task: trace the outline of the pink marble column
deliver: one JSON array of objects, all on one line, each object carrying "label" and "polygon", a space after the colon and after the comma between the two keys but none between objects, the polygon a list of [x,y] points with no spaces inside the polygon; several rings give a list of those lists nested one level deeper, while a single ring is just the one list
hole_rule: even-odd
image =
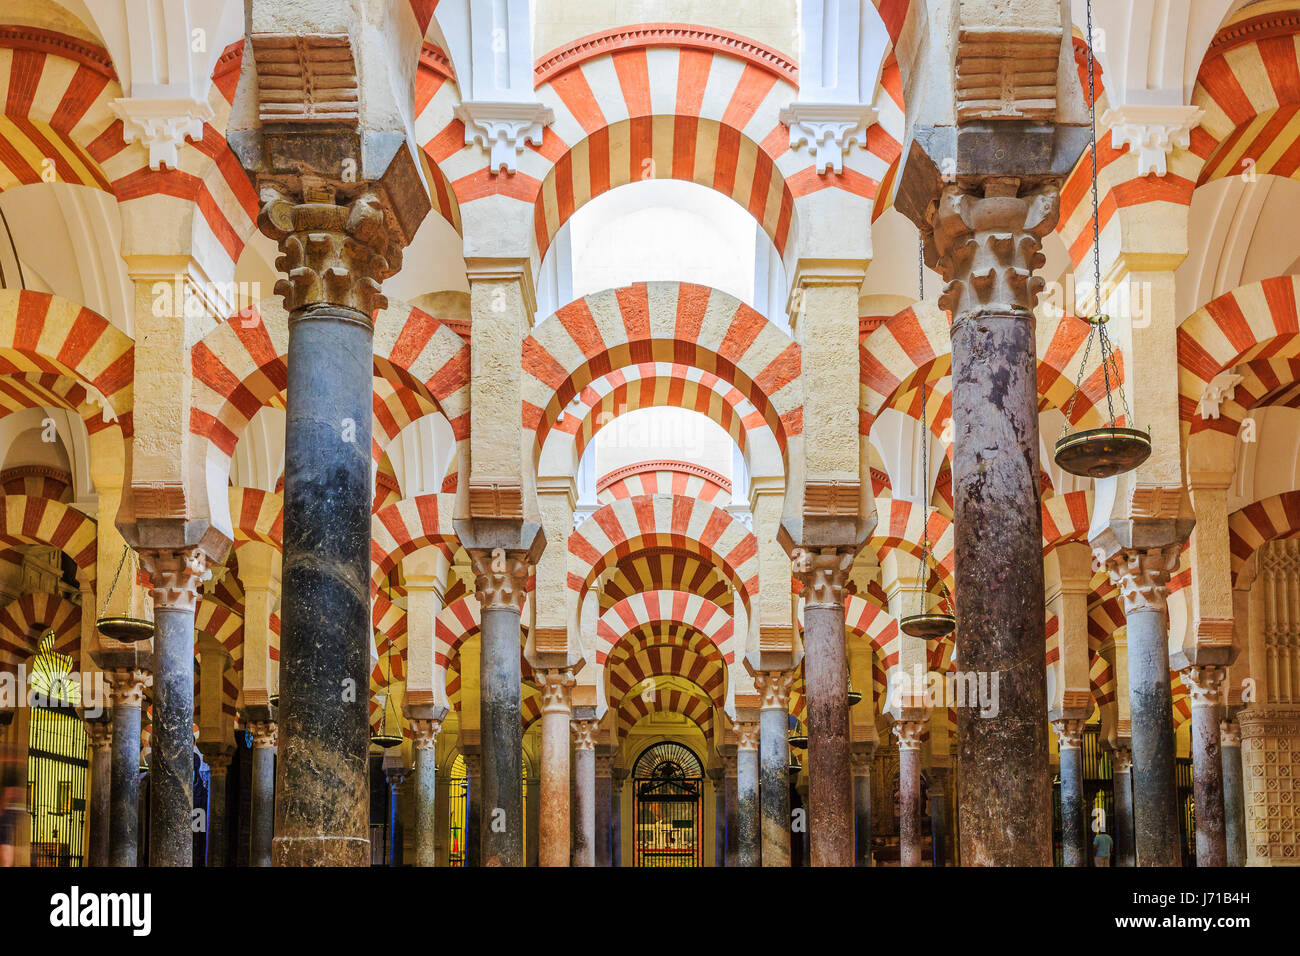
[{"label": "pink marble column", "polygon": [[598,723],[593,716],[570,721],[574,739],[574,792],[577,826],[574,834],[572,864],[576,867],[595,867],[595,740]]},{"label": "pink marble column", "polygon": [[534,678],[541,691],[541,713],[542,729],[538,859],[540,867],[567,867],[570,861],[570,722],[572,714],[570,689],[574,683],[573,670],[566,668],[534,671]]},{"label": "pink marble column", "polygon": [[920,721],[903,721],[893,724],[893,731],[898,741],[900,753],[900,865],[906,867],[916,867],[921,865],[922,810],[921,789],[921,748],[926,723]]}]

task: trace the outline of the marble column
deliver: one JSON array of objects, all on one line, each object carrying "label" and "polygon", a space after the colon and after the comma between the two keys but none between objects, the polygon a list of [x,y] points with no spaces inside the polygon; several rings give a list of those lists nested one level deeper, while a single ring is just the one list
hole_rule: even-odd
[{"label": "marble column", "polygon": [[1246,842],[1244,785],[1242,769],[1241,739],[1239,725],[1234,721],[1221,721],[1220,729],[1225,827],[1226,865],[1230,867],[1246,866]]},{"label": "marble column", "polygon": [[845,588],[854,558],[852,550],[829,548],[813,553],[805,552],[801,561],[796,561],[795,572],[804,586],[804,675],[807,701],[809,803],[808,830],[812,866],[852,866],[854,861],[854,820],[850,749],[848,691],[848,666],[845,642]]},{"label": "marble column", "polygon": [[209,558],[204,552],[196,548],[181,550],[140,550],[141,564],[148,576],[155,619],[150,773],[149,864],[153,867],[191,867],[193,854],[194,658],[195,636],[194,619],[199,581],[208,570]]},{"label": "marble column", "polygon": [[1222,867],[1227,865],[1227,853],[1225,819],[1226,807],[1220,733],[1222,685],[1227,672],[1222,666],[1200,665],[1180,670],[1180,676],[1191,697],[1191,728],[1195,817],[1196,867]]},{"label": "marble column", "polygon": [[226,864],[228,807],[227,809],[228,787],[228,770],[233,758],[228,751],[208,753],[205,758],[210,770],[210,776],[207,857],[206,865],[211,868],[224,868]]},{"label": "marble column", "polygon": [[714,796],[714,866],[719,867],[725,866],[726,854],[726,794],[725,774],[723,768],[720,766],[709,769],[708,774],[713,786]]},{"label": "marble column", "polygon": [[90,807],[88,865],[92,867],[104,867],[110,864],[110,831],[113,727],[111,719],[85,720],[85,725],[90,751]]},{"label": "marble column", "polygon": [[414,763],[413,770],[415,797],[415,865],[419,867],[432,867],[436,865],[437,803],[437,770],[436,741],[442,725],[441,720],[413,718],[410,723],[414,739]]},{"label": "marble column", "polygon": [[734,727],[738,736],[737,751],[737,800],[736,823],[737,839],[736,862],[739,867],[758,867],[761,863],[759,788],[760,784],[759,767],[760,725],[758,721],[737,721]]},{"label": "marble column", "polygon": [[149,671],[137,669],[114,669],[105,672],[109,682],[113,719],[110,806],[110,865],[116,867],[134,867],[138,865],[141,714],[144,688],[150,677]]},{"label": "marble column", "polygon": [[950,853],[949,838],[949,801],[950,771],[948,767],[931,766],[927,773],[932,845],[932,862],[934,867],[943,867],[948,865]]},{"label": "marble column", "polygon": [[539,867],[564,867],[570,864],[570,724],[572,713],[570,689],[575,681],[572,669],[534,670],[534,678],[541,691],[541,783],[539,821]]},{"label": "marble column", "polygon": [[1132,757],[1130,748],[1117,748],[1111,754],[1114,798],[1114,813],[1113,832],[1115,861],[1113,865],[1131,867],[1136,865],[1133,822]]},{"label": "marble column", "polygon": [[386,861],[388,867],[397,867],[402,865],[402,846],[399,836],[400,823],[399,810],[400,787],[406,778],[407,772],[404,767],[385,768],[385,776],[387,784],[387,827],[388,845],[386,849]]},{"label": "marble column", "polygon": [[1085,816],[1081,749],[1084,720],[1063,718],[1051,721],[1058,738],[1060,761],[1060,796],[1062,827],[1063,865],[1067,867],[1087,867],[1090,853]]},{"label": "marble column", "polygon": [[921,865],[922,832],[921,755],[925,725],[923,721],[896,721],[891,727],[898,742],[900,759],[899,782],[900,817],[900,866],[916,867]]},{"label": "marble column", "polygon": [[791,813],[788,771],[790,761],[787,737],[789,688],[794,676],[792,671],[761,671],[754,675],[756,690],[761,697],[760,712],[760,747],[759,770],[761,860],[764,867],[789,867],[791,856]]},{"label": "marble column", "polygon": [[527,867],[539,867],[540,781],[540,772],[527,778],[525,789],[525,854]]},{"label": "marble column", "polygon": [[594,865],[598,867],[608,867],[612,866],[611,853],[611,818],[612,784],[611,775],[614,756],[597,754],[595,760],[594,797],[595,804],[594,815],[595,840],[594,851]]},{"label": "marble column", "polygon": [[482,773],[483,759],[481,753],[471,752],[466,749],[464,757],[466,763],[469,791],[466,809],[466,816],[463,852],[466,866],[478,867],[482,865],[481,845],[482,813]]},{"label": "marble column", "polygon": [[612,840],[611,863],[612,867],[622,867],[623,836],[621,823],[622,819],[622,791],[623,783],[628,775],[626,769],[615,767],[612,774],[611,842]]},{"label": "marble column", "polygon": [[872,830],[871,803],[872,798],[871,785],[871,773],[874,760],[874,745],[867,747],[855,747],[852,752],[851,765],[852,770],[855,819],[855,867],[871,867],[873,863],[871,846]]},{"label": "marble column", "polygon": [[278,740],[278,724],[271,721],[257,721],[247,727],[253,738],[252,765],[250,854],[250,867],[268,867],[272,866],[275,812],[276,778],[275,772]]},{"label": "marble column", "polygon": [[738,854],[739,842],[738,755],[734,753],[722,756],[724,764],[726,799],[726,843],[725,866],[734,868],[740,865]]},{"label": "marble column", "polygon": [[1120,587],[1127,623],[1132,765],[1131,785],[1136,866],[1148,867],[1182,865],[1175,773],[1175,750],[1166,609],[1169,577],[1178,565],[1180,545],[1161,548],[1119,550],[1106,560],[1111,580]]},{"label": "marble column", "polygon": [[[279,245],[281,278],[275,288],[288,313],[288,330],[283,514],[278,781],[272,853],[275,866],[368,866],[370,862],[368,786],[368,695],[372,633],[370,607],[372,474],[373,314],[386,305],[379,284],[401,265],[401,247],[384,209],[390,194],[365,182],[353,183],[348,197],[326,178],[300,174],[261,180],[259,228]],[[319,150],[333,150],[332,131],[322,127]]]},{"label": "marble column", "polygon": [[434,835],[435,858],[434,865],[440,867],[450,866],[450,784],[445,775],[437,780],[435,788],[433,819],[427,823]]},{"label": "marble column", "polygon": [[1039,408],[1034,308],[1044,280],[1031,274],[1043,265],[1042,239],[1053,231],[1059,212],[1058,186],[993,176],[943,186],[922,227],[928,259],[948,282],[937,304],[951,313],[954,529],[958,629],[962,670],[975,673],[994,700],[958,708],[959,791],[961,859],[967,866],[1052,865],[1052,826],[1047,729],[1045,626],[1042,603],[1044,577],[1041,544]]},{"label": "marble column", "polygon": [[574,745],[574,816],[576,820],[573,836],[572,865],[576,867],[593,867],[595,862],[595,740],[598,724],[594,717],[571,720]]},{"label": "marble column", "polygon": [[521,617],[530,570],[527,554],[498,548],[490,551],[474,548],[469,551],[476,578],[476,595],[481,611],[480,698],[483,793],[481,805],[486,818],[481,827],[482,866],[523,866],[521,666]]}]

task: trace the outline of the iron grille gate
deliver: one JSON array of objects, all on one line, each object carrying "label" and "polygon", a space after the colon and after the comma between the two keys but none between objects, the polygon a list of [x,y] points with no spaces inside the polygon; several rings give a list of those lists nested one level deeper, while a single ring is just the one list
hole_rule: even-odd
[{"label": "iron grille gate", "polygon": [[634,865],[638,867],[699,867],[703,866],[701,832],[703,766],[690,750],[676,743],[661,743],[644,750],[634,768],[634,818],[636,822]]},{"label": "iron grille gate", "polygon": [[31,867],[69,867],[83,865],[82,842],[86,804],[85,791],[88,761],[84,757],[87,747],[84,726],[78,714],[70,708],[33,707],[30,712],[31,717],[28,759],[29,810],[31,817]]}]

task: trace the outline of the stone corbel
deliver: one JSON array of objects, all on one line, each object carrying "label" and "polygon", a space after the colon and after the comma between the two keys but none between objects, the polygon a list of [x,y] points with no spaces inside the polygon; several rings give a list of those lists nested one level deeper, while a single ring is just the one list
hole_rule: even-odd
[{"label": "stone corbel", "polygon": [[1127,146],[1137,157],[1139,177],[1153,174],[1161,178],[1168,174],[1168,157],[1175,148],[1188,149],[1190,145],[1190,133],[1201,120],[1204,110],[1193,106],[1146,105],[1133,104],[1117,106],[1106,111],[1100,118],[1102,125],[1111,129],[1113,146]]},{"label": "stone corbel", "polygon": [[1244,381],[1244,377],[1231,370],[1219,373],[1206,385],[1196,410],[1202,420],[1216,420],[1220,418],[1222,404],[1235,398],[1235,387]]},{"label": "stone corbel", "polygon": [[528,143],[538,146],[542,144],[544,127],[555,121],[553,109],[536,102],[504,102],[470,101],[459,104],[454,111],[455,118],[461,120],[465,127],[465,145],[476,143],[490,152],[489,169],[494,176],[504,170],[509,175],[518,171],[518,157]]},{"label": "stone corbel", "polygon": [[210,105],[200,100],[180,98],[118,98],[109,104],[111,109],[123,122],[123,139],[128,144],[138,141],[148,148],[150,169],[158,170],[164,165],[172,169],[179,169],[179,146],[187,139],[202,140],[204,123],[211,120],[214,114]]},{"label": "stone corbel", "polygon": [[817,173],[822,176],[831,171],[837,175],[842,173],[844,156],[854,144],[867,148],[867,130],[878,120],[876,110],[867,104],[855,103],[809,103],[793,102],[780,112],[779,120],[789,128],[791,149],[806,145],[811,153]]}]

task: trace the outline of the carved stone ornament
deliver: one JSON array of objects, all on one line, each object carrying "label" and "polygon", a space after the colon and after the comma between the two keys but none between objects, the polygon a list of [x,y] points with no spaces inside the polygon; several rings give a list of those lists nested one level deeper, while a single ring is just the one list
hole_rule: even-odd
[{"label": "carved stone ornament", "polygon": [[754,676],[755,688],[761,696],[761,709],[765,710],[772,709],[787,710],[790,687],[794,677],[793,671],[783,671],[776,670],[760,672]]},{"label": "carved stone ornament", "polygon": [[738,721],[733,725],[738,738],[737,746],[739,751],[752,751],[756,752],[759,748],[760,738],[760,725],[758,721]]},{"label": "carved stone ornament", "polygon": [[892,724],[892,731],[898,742],[900,750],[920,750],[923,742],[926,726],[925,721],[898,721]]},{"label": "carved stone ornament", "polygon": [[1110,557],[1106,563],[1111,583],[1119,587],[1122,596],[1126,615],[1143,610],[1155,610],[1161,612],[1166,611],[1169,579],[1178,566],[1180,548],[1177,544],[1163,548],[1122,550]]},{"label": "carved stone ornament", "polygon": [[151,682],[151,672],[140,669],[114,669],[106,672],[109,680],[111,705],[115,708],[120,707],[142,707],[144,687]]},{"label": "carved stone ornament", "polygon": [[829,548],[818,550],[796,548],[792,554],[792,567],[794,575],[804,588],[805,606],[842,606],[845,599],[845,592],[855,555],[850,549]]},{"label": "carved stone ornament", "polygon": [[1077,750],[1081,748],[1082,739],[1085,723],[1083,719],[1065,718],[1052,720],[1052,726],[1057,735],[1059,749],[1064,750]]},{"label": "carved stone ornament", "polygon": [[414,718],[409,721],[414,741],[415,750],[431,750],[435,747],[437,738],[442,726],[442,721],[428,718]]},{"label": "carved stone ornament", "polygon": [[594,750],[596,742],[596,735],[598,727],[598,721],[591,719],[584,719],[580,720],[571,720],[570,727],[573,734],[574,745],[576,750]]},{"label": "carved stone ornament", "polygon": [[571,713],[571,701],[570,688],[575,684],[575,677],[572,668],[554,668],[542,670],[534,669],[534,680],[541,691],[541,713]]},{"label": "carved stone ornament", "polygon": [[278,730],[277,722],[269,721],[258,721],[248,724],[247,729],[253,738],[253,745],[255,749],[262,748],[273,748],[277,746]]},{"label": "carved stone ornament", "polygon": [[500,549],[487,550],[471,549],[470,554],[471,563],[475,576],[475,593],[482,611],[497,608],[509,608],[522,613],[532,569],[525,552]]},{"label": "carved stone ornament", "polygon": [[170,551],[154,550],[141,550],[140,555],[141,564],[149,577],[149,588],[155,609],[175,609],[195,611],[200,583],[208,573],[209,558],[201,549],[187,549]]}]

